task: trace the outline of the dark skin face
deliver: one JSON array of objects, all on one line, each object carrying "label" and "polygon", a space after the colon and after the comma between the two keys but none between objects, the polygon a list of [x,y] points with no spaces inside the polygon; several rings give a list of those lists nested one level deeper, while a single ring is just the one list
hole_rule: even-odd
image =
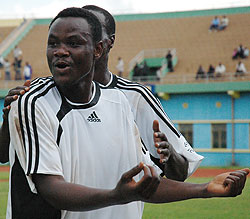
[{"label": "dark skin face", "polygon": [[54,78],[56,84],[60,91],[71,101],[83,103],[88,101],[91,97],[93,73],[94,67],[94,60],[101,55],[102,50],[99,43],[96,47],[93,42],[90,26],[84,18],[72,17],[67,17],[65,18],[58,18],[52,25],[49,31],[47,49],[47,59],[50,70]]},{"label": "dark skin face", "polygon": [[110,80],[110,74],[108,68],[108,56],[111,48],[113,47],[115,39],[115,34],[111,35],[108,35],[108,34],[105,27],[107,25],[106,23],[105,16],[101,13],[96,11],[90,10],[88,10],[92,13],[98,18],[102,26],[102,35],[103,49],[103,53],[101,57],[97,61],[95,65],[95,71],[94,80],[102,84],[106,85]]}]

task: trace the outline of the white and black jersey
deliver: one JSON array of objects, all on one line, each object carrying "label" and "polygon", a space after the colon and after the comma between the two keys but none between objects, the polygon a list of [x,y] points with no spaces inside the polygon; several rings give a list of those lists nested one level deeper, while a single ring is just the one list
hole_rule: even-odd
[{"label": "white and black jersey", "polygon": [[203,158],[203,156],[197,154],[192,148],[181,133],[176,129],[172,122],[164,111],[162,106],[160,102],[147,87],[141,84],[134,82],[128,80],[117,76],[111,73],[111,79],[109,83],[105,86],[101,85],[105,88],[117,88],[123,91],[127,98],[133,112],[136,124],[137,124],[140,134],[143,143],[153,157],[159,159],[159,155],[156,150],[153,139],[153,131],[152,127],[154,119],[159,121],[160,129],[166,136],[168,140],[172,145],[176,151],[178,153],[185,157],[189,163],[188,176],[190,176],[198,167]]},{"label": "white and black jersey", "polygon": [[[143,202],[134,202],[124,205],[118,205],[91,211],[83,212],[58,211],[44,201],[39,195],[31,178],[33,174],[47,174],[64,176],[65,181],[101,189],[114,189],[122,174],[138,164],[142,161],[148,163],[142,149],[139,133],[134,121],[133,115],[125,95],[117,89],[101,89],[98,83],[94,83],[93,97],[87,104],[77,104],[71,102],[61,95],[56,86],[52,77],[38,79],[32,83],[29,91],[12,103],[9,118],[11,140],[10,145],[10,163],[11,167],[9,196],[7,214],[7,219],[32,218],[55,219],[59,218],[76,219],[101,219],[105,218],[112,219],[124,219],[133,218],[138,219],[142,217]],[[137,181],[140,176],[134,177]]]}]

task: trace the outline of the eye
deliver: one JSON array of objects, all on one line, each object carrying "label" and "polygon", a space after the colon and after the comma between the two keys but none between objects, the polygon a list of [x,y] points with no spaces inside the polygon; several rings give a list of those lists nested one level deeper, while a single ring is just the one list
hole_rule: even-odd
[{"label": "eye", "polygon": [[70,40],[69,45],[74,48],[79,46],[79,43],[75,41],[71,41]]},{"label": "eye", "polygon": [[57,43],[54,41],[48,41],[48,46],[53,48],[57,46]]}]

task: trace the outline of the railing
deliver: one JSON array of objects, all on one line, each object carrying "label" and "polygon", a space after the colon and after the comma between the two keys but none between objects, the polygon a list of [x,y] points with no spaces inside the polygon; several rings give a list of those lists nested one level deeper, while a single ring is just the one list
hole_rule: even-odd
[{"label": "railing", "polygon": [[245,73],[244,75],[238,76],[236,78],[235,73],[225,73],[222,75],[223,76],[210,78],[208,77],[196,79],[196,75],[194,74],[179,74],[181,73],[176,74],[173,72],[174,73],[170,73],[166,76],[161,78],[162,77],[156,76],[147,76],[137,77],[133,77],[133,81],[135,81],[143,83],[164,84],[177,84],[196,83],[202,83],[221,82],[225,82],[244,81],[250,81],[250,72]]},{"label": "railing", "polygon": [[[224,82],[229,82],[246,81],[250,81],[250,72],[248,72],[242,76],[235,77],[235,73],[226,73],[220,77],[208,78],[203,78],[195,79],[196,75],[194,74],[176,74],[173,72],[162,78],[155,76],[149,76],[133,77],[133,81],[136,81],[141,83],[162,84],[177,84],[198,83],[203,83]],[[0,90],[6,90],[6,91],[12,88],[14,88],[23,84],[25,82],[22,80],[17,80],[19,81],[11,80],[0,80]]]},{"label": "railing", "polygon": [[34,25],[34,20],[30,19],[29,19],[17,27],[10,33],[6,39],[4,39],[0,45],[0,54],[4,57],[6,57],[9,53],[29,31]]},{"label": "railing", "polygon": [[160,48],[162,49],[157,49],[143,50],[138,53],[129,63],[129,72],[133,70],[133,69],[136,64],[136,63],[140,63],[146,58],[150,58],[165,57],[168,51],[171,50],[171,55],[172,53],[173,59],[176,55],[176,49],[174,48]]}]

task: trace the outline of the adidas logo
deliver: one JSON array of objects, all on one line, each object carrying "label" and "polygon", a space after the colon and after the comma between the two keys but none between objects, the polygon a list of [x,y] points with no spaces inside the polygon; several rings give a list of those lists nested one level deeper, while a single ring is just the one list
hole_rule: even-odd
[{"label": "adidas logo", "polygon": [[87,119],[88,122],[101,122],[101,121],[96,114],[94,110],[93,113],[90,114]]}]

